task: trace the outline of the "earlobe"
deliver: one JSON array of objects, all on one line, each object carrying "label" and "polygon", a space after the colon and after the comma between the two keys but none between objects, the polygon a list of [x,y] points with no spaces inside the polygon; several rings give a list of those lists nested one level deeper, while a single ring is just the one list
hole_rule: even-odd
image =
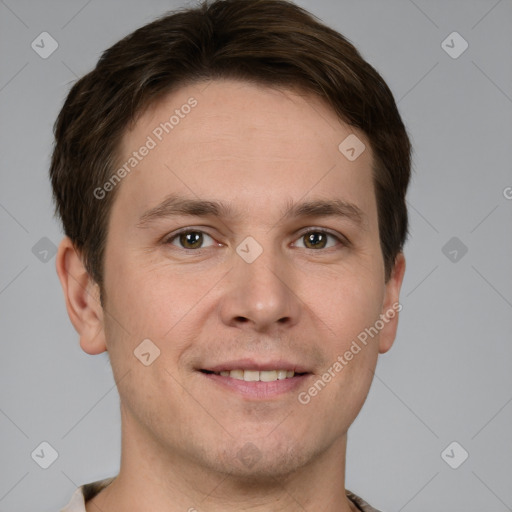
[{"label": "earlobe", "polygon": [[107,350],[106,346],[103,319],[103,309],[100,303],[99,292],[99,287],[90,276],[84,266],[81,257],[69,237],[65,237],[60,243],[56,259],[56,268],[64,294],[68,314],[71,321],[80,338],[80,345],[85,352],[92,355],[101,353]]},{"label": "earlobe", "polygon": [[384,325],[380,333],[379,340],[379,353],[383,354],[391,348],[395,339],[398,326],[399,311],[403,308],[399,302],[400,292],[405,272],[405,266],[406,266],[404,254],[401,251],[396,257],[391,276],[386,284],[385,295],[381,315]]}]

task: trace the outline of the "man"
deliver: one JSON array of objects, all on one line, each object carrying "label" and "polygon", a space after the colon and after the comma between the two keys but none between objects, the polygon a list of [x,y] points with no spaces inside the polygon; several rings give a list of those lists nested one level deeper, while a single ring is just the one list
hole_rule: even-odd
[{"label": "man", "polygon": [[365,501],[344,489],[347,434],[369,391],[378,355],[390,349],[396,334],[405,261],[402,250],[407,234],[406,192],[410,173],[410,144],[392,96],[383,80],[346,39],[291,3],[280,0],[221,0],[165,16],[126,37],[104,53],[96,68],[73,86],[55,125],[56,144],[50,170],[57,208],[66,233],[56,258],[70,320],[78,332],[82,349],[90,355],[108,351],[120,398],[122,426],[122,457],[118,476],[78,488],[65,512],[197,511],[375,511]]}]

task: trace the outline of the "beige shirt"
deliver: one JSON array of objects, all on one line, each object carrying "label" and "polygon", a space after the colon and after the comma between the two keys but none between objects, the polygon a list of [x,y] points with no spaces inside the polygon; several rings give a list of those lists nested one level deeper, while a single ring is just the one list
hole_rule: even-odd
[{"label": "beige shirt", "polygon": [[[107,479],[97,481],[87,484],[81,486],[76,489],[70,501],[60,512],[86,512],[85,503],[94,497],[103,489],[113,481],[115,477],[112,477]],[[354,494],[349,491],[346,491],[347,496],[351,502],[355,504],[358,509],[362,512],[379,512],[379,511]]]}]

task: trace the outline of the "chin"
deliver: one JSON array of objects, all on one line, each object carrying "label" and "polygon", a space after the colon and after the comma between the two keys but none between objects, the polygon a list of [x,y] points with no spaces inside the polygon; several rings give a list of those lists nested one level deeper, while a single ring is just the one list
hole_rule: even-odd
[{"label": "chin", "polygon": [[311,450],[306,449],[303,442],[291,445],[289,439],[278,444],[274,443],[268,443],[268,439],[234,443],[226,450],[212,461],[215,467],[211,468],[218,472],[225,474],[239,481],[241,485],[249,485],[276,484],[276,478],[282,479],[298,471],[314,459],[316,454]]}]

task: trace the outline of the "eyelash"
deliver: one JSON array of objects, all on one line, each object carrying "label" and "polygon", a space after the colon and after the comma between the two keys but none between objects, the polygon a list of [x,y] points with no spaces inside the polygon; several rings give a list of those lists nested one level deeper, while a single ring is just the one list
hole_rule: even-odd
[{"label": "eyelash", "polygon": [[[297,240],[302,238],[307,235],[313,233],[318,233],[329,236],[337,241],[341,247],[347,247],[351,244],[344,236],[336,234],[322,228],[309,228],[308,230],[301,232],[297,238]],[[214,238],[203,230],[190,228],[186,228],[180,231],[179,231],[164,239],[163,243],[166,245],[175,245],[171,243],[181,235],[192,233],[200,233],[209,236],[212,240],[216,240]],[[209,248],[210,247],[202,247],[194,249],[185,248],[180,246],[176,246],[177,248],[187,252],[200,252]],[[317,252],[322,251],[326,251],[330,249],[333,249],[337,246],[317,249],[315,249],[304,247],[309,251],[313,251]]]}]

